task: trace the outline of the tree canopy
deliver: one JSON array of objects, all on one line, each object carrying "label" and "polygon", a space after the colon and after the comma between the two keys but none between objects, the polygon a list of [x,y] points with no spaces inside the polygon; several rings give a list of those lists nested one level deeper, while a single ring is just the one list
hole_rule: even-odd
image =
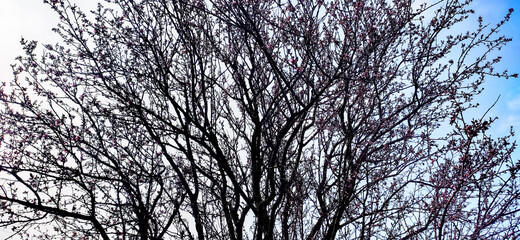
[{"label": "tree canopy", "polygon": [[501,59],[494,54],[511,39],[497,34],[501,26],[509,19],[512,8],[498,24],[486,24],[482,17],[471,23],[471,1],[445,0],[423,4],[410,0],[329,1],[325,0],[109,0],[88,14],[67,0],[46,0],[61,20],[54,31],[62,37],[60,44],[45,44],[42,54],[36,41],[21,39],[25,53],[13,67],[14,77],[0,88],[0,223],[25,236],[26,229],[36,229],[39,238],[50,239],[57,236],[67,239],[233,239],[483,239],[520,237],[519,161],[510,157],[516,145],[509,136],[491,136],[488,130],[496,118],[486,115],[468,120],[466,113],[477,106],[472,98],[482,91],[482,84],[487,77],[517,77],[493,68]]}]

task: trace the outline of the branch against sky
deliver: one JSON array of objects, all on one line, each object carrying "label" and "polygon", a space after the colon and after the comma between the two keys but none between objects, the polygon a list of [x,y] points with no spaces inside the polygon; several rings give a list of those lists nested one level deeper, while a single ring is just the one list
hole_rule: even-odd
[{"label": "branch against sky", "polygon": [[[511,40],[496,33],[510,17],[512,9],[498,25],[479,22],[473,27],[465,24],[466,17],[472,14],[467,2],[449,0],[417,6],[403,0],[345,1],[217,1],[120,0],[87,14],[67,1],[52,0],[47,3],[59,16],[60,24],[55,30],[63,39],[58,45],[44,45],[44,54],[36,54],[37,41],[21,39],[25,54],[13,68],[15,78],[0,89],[1,175],[0,200],[1,224],[17,230],[38,229],[42,237],[61,236],[72,239],[328,239],[398,238],[402,239],[520,237],[518,161],[510,157],[516,145],[509,136],[494,139],[487,131],[496,119],[487,115],[474,119],[466,119],[463,114],[474,107],[473,97],[480,93],[484,79],[491,76],[509,78],[517,75],[493,70],[500,59],[491,56]],[[440,137],[437,130],[445,122],[451,129]],[[452,26],[465,26],[465,31],[453,33]]]}]

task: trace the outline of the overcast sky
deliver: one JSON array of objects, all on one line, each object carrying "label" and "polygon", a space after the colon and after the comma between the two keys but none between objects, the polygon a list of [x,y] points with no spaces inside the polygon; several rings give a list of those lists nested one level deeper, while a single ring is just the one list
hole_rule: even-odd
[{"label": "overcast sky", "polygon": [[[47,5],[43,4],[43,0],[0,0],[2,4],[0,8],[0,82],[9,82],[12,78],[12,71],[10,64],[15,62],[15,57],[24,53],[19,43],[22,36],[29,40],[36,40],[40,43],[54,43],[60,40],[51,30],[57,23],[57,17]],[[485,86],[486,90],[476,99],[485,107],[489,107],[500,94],[500,100],[495,108],[491,111],[492,115],[498,116],[499,120],[494,129],[496,136],[505,134],[511,125],[515,126],[520,134],[520,79],[497,79],[489,78]],[[511,19],[502,30],[501,34],[512,37],[513,41],[499,55],[503,56],[503,61],[496,70],[508,69],[512,72],[520,72],[520,0],[474,0],[473,7],[478,15],[483,15],[485,22],[498,22],[506,13],[510,7],[516,10]],[[96,0],[74,0],[84,7],[94,9]],[[0,238],[4,237],[5,231],[0,229]],[[520,155],[518,150],[516,156]],[[516,136],[519,141],[520,137]]]}]

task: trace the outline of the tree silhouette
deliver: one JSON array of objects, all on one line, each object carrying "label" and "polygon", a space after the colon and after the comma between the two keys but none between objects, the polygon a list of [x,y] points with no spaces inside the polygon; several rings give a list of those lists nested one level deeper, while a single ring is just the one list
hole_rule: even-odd
[{"label": "tree silhouette", "polygon": [[[513,10],[497,26],[484,24],[481,18],[471,27],[469,1],[446,0],[418,6],[409,0],[328,1],[194,0],[111,0],[88,15],[67,1],[52,0],[47,2],[62,20],[54,31],[64,39],[60,44],[46,45],[43,54],[36,54],[37,42],[21,39],[25,54],[13,68],[15,77],[1,88],[0,128],[1,132],[0,201],[1,223],[26,237],[25,230],[32,228],[44,239],[60,236],[67,239],[408,239],[514,239],[520,237],[518,161],[510,158],[515,146],[510,137],[492,138],[487,130],[496,118],[485,116],[466,120],[464,113],[476,107],[472,97],[481,92],[481,85],[487,76],[517,77],[506,72],[495,72],[493,67],[500,59],[492,55],[511,39],[496,35]],[[460,24],[464,24],[468,32],[451,34]]]}]

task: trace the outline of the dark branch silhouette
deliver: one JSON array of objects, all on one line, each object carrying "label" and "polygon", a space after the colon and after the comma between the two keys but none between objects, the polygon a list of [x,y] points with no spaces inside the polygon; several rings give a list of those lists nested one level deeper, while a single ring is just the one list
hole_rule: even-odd
[{"label": "dark branch silhouette", "polygon": [[[481,18],[472,26],[469,2],[450,0],[417,6],[408,0],[330,1],[188,0],[113,0],[87,15],[69,1],[47,0],[48,5],[58,14],[61,21],[54,31],[62,37],[62,43],[44,46],[43,53],[35,41],[21,40],[25,53],[13,67],[14,77],[0,88],[0,178],[0,222],[21,234],[36,232],[43,240],[58,236],[69,239],[233,239],[500,239],[520,238],[518,161],[510,157],[516,145],[509,137],[491,137],[488,131],[495,118],[484,115],[476,119],[464,118],[467,111],[476,108],[473,97],[482,91],[481,86],[486,77],[518,77],[514,74],[496,72],[493,68],[501,59],[491,57],[511,39],[496,34],[510,16],[512,9],[498,25],[486,25]],[[450,29],[460,25],[467,29],[462,34]]]}]

